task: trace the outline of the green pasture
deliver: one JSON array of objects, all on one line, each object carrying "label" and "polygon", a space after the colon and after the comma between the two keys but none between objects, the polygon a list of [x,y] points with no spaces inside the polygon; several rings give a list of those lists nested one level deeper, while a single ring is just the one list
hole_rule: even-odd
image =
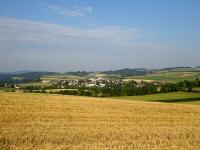
[{"label": "green pasture", "polygon": [[114,99],[127,100],[140,101],[157,102],[175,103],[187,103],[196,104],[200,104],[200,93],[190,92],[172,92],[170,93],[154,94],[147,95],[141,96],[127,96],[115,97],[111,97]]}]

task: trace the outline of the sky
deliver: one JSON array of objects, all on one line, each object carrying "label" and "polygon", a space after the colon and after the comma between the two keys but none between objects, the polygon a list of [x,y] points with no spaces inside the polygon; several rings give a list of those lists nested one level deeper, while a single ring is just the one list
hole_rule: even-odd
[{"label": "sky", "polygon": [[81,70],[92,71],[111,70],[125,68],[159,68],[181,66],[200,66],[200,0],[102,0],[24,0],[0,0],[0,72],[19,71],[23,70],[40,71],[53,71],[64,72]]}]

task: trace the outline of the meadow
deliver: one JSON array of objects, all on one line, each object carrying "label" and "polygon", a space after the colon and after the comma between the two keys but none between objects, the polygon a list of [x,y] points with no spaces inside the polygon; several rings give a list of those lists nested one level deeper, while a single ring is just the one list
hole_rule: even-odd
[{"label": "meadow", "polygon": [[112,99],[126,100],[139,101],[156,102],[174,103],[191,104],[200,104],[200,93],[198,92],[196,92],[196,90],[199,90],[199,88],[197,88],[196,87],[195,92],[172,92],[168,93],[154,94],[138,96],[126,96],[116,97],[112,97]]},{"label": "meadow", "polygon": [[193,88],[193,91],[196,92],[200,92],[200,87],[197,87]]},{"label": "meadow", "polygon": [[54,95],[46,94],[16,93],[0,92],[0,149],[18,149],[22,150],[27,149],[41,149],[56,150],[77,149],[136,149],[145,150],[149,149],[153,150],[166,149],[175,150],[179,149],[196,150],[200,149],[200,105],[189,105],[161,103],[155,103],[139,101],[116,100],[105,98],[98,98],[71,96]]}]

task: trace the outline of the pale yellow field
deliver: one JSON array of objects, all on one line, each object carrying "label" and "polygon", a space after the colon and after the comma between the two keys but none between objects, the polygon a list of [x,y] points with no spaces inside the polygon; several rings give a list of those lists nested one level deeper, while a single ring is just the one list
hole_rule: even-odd
[{"label": "pale yellow field", "polygon": [[181,149],[188,150],[200,150],[200,106],[186,105],[163,104],[156,103],[138,102],[114,100],[95,98],[41,94],[32,94],[6,93],[0,92],[0,149],[6,147],[12,149],[63,149],[89,149],[138,149],[145,150],[150,149],[154,150],[165,149],[173,149],[177,150]]}]

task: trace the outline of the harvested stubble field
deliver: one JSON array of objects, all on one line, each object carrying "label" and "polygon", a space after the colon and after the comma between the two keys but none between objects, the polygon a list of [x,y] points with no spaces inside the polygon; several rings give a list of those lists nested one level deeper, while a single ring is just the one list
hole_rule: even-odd
[{"label": "harvested stubble field", "polygon": [[41,94],[33,94],[11,93],[0,92],[0,148],[11,149],[84,149],[140,149],[144,150],[151,149],[155,150],[162,149],[183,149],[200,150],[200,106],[175,104],[155,103],[143,102],[123,101],[106,99],[82,97]]}]

